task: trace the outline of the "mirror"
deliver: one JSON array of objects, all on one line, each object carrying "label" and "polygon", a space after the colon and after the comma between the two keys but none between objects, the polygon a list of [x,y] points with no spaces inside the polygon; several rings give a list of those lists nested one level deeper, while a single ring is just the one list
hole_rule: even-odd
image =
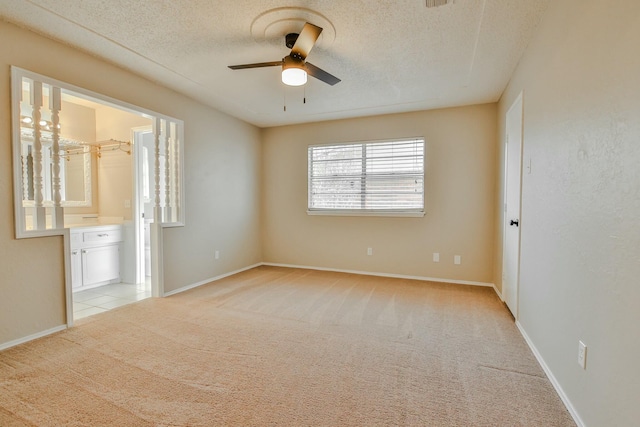
[{"label": "mirror", "polygon": [[[92,203],[91,186],[91,156],[90,147],[77,141],[64,138],[59,139],[60,150],[59,154],[60,160],[60,177],[62,204],[63,207],[90,207]],[[29,128],[21,128],[23,195],[23,207],[30,207],[34,205],[34,145],[33,130]],[[44,206],[53,206],[53,171],[52,138],[50,132],[42,132],[41,140],[42,144],[42,173]]]}]

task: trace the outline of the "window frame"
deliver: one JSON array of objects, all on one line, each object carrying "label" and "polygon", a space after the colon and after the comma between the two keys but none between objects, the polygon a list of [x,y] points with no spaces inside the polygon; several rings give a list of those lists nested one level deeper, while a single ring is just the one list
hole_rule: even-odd
[{"label": "window frame", "polygon": [[[424,137],[420,136],[408,137],[377,140],[351,141],[334,143],[312,144],[308,145],[307,150],[307,215],[332,216],[366,216],[389,217],[424,217],[426,200],[425,197],[426,165],[426,141]],[[422,144],[422,208],[374,209],[367,209],[363,208],[351,209],[321,208],[312,208],[312,162],[311,151],[316,148],[338,147],[348,145],[360,145],[365,146],[368,144],[399,143],[419,140]],[[361,196],[367,193],[361,192]],[[362,176],[367,176],[365,172]],[[367,158],[363,156],[363,160]]]}]

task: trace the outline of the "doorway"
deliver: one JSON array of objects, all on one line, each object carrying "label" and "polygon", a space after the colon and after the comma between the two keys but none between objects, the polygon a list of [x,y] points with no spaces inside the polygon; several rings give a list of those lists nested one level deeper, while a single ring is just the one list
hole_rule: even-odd
[{"label": "doorway", "polygon": [[523,135],[523,96],[522,91],[507,112],[506,117],[505,166],[504,200],[503,261],[502,288],[504,301],[516,320],[518,320],[520,248],[521,225],[520,221],[521,213],[522,157]]},{"label": "doorway", "polygon": [[136,273],[137,283],[150,282],[152,273],[151,264],[151,237],[150,229],[154,219],[154,206],[152,198],[152,185],[154,181],[155,169],[152,162],[155,145],[155,137],[151,126],[132,128],[135,156],[134,179],[136,206],[135,218],[137,223],[136,258]]},{"label": "doorway", "polygon": [[[92,109],[96,112],[87,119],[96,121],[94,125],[97,130],[108,129],[94,150],[95,181],[97,185],[94,219],[90,223],[80,227],[76,226],[71,229],[72,260],[74,256],[78,256],[79,273],[73,283],[73,313],[76,320],[136,302],[151,296],[151,269],[145,267],[145,228],[143,200],[144,194],[141,190],[142,183],[149,181],[141,179],[142,171],[148,169],[148,165],[142,157],[143,152],[137,148],[142,142],[138,136],[142,132],[151,133],[151,119],[143,115],[102,104],[98,100],[92,103],[85,101],[85,107]],[[148,253],[146,258],[150,259],[150,246],[146,245]],[[88,241],[86,236],[96,236],[94,240]],[[113,141],[117,141],[119,145],[113,145]]]}]

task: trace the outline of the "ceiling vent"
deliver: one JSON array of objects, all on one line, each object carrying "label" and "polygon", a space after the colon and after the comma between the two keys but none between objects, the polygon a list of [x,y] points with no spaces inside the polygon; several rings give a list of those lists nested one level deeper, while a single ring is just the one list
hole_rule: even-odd
[{"label": "ceiling vent", "polygon": [[454,0],[426,0],[426,7],[429,8],[437,7],[446,5],[454,2],[452,1]]}]

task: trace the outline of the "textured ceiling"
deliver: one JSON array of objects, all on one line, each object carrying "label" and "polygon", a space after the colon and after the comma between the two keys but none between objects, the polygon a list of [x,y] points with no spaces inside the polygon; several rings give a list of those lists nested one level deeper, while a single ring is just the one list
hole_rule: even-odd
[{"label": "textured ceiling", "polygon": [[[217,1],[205,0],[64,0],[1,0],[0,17],[89,52],[239,118],[262,127],[323,120],[493,102],[500,97],[549,0],[455,0],[444,6],[427,8],[425,0],[374,1],[370,0],[232,0]],[[279,67],[232,71],[228,65],[279,60],[290,52],[284,44],[284,34],[301,30],[305,20],[326,29],[307,60],[343,80],[333,87],[312,78],[303,88],[286,87],[280,82]]]}]

